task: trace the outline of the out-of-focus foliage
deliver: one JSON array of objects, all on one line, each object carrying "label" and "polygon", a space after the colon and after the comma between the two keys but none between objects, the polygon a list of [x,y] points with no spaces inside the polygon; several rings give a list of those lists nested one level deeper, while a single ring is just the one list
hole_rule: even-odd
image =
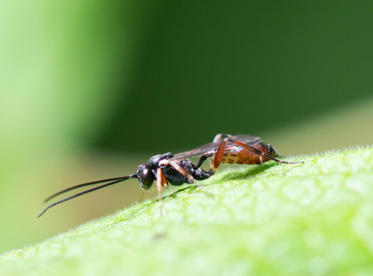
[{"label": "out-of-focus foliage", "polygon": [[331,110],[372,95],[373,81],[371,74],[373,39],[371,32],[373,25],[373,2],[359,1],[292,1],[251,1],[241,0],[230,3],[223,1],[183,1],[169,1],[160,11],[147,38],[148,42],[141,47],[143,54],[138,62],[129,89],[132,93],[128,96],[125,106],[118,100],[117,106],[98,143],[101,147],[119,150],[150,152],[181,150],[185,147],[192,147],[206,142],[206,137],[212,137],[216,132],[250,133],[257,135],[285,125],[289,125],[317,115],[325,114]]},{"label": "out-of-focus foliage", "polygon": [[309,153],[345,147],[350,147],[354,145],[372,145],[373,137],[372,119],[373,117],[373,99],[369,97],[366,101],[358,104],[352,104],[342,109],[332,110],[326,114],[321,115],[317,115],[307,120],[284,127],[279,127],[273,130],[266,132],[263,136],[269,142],[279,146],[280,153],[287,155],[292,154],[296,154],[300,152]]},{"label": "out-of-focus foliage", "polygon": [[[150,18],[143,1],[120,1],[108,3],[103,1],[64,1],[60,2],[40,1],[0,1],[0,136],[0,214],[2,221],[0,251],[11,246],[20,246],[27,240],[29,235],[35,235],[34,231],[24,232],[25,228],[36,223],[29,207],[33,205],[34,200],[40,202],[46,185],[59,181],[62,177],[58,174],[51,178],[49,184],[45,182],[52,167],[71,152],[78,152],[85,148],[87,137],[95,134],[108,116],[111,108],[117,97],[115,90],[120,77],[122,83],[129,78],[136,46],[142,38]],[[39,229],[42,236],[46,229]],[[124,89],[121,93],[121,99],[126,92]]]},{"label": "out-of-focus foliage", "polygon": [[371,142],[372,132],[368,122],[373,109],[366,105],[363,112],[343,108],[354,101],[365,100],[373,88],[370,70],[373,39],[371,35],[372,19],[370,10],[373,4],[343,1],[335,2],[315,1],[311,3],[267,1],[237,1],[230,3],[223,1],[154,1],[136,0],[114,1],[84,0],[55,2],[45,0],[23,1],[2,0],[0,4],[0,220],[0,251],[21,246],[41,239],[95,217],[108,213],[140,198],[137,183],[133,181],[81,198],[53,211],[40,221],[34,217],[42,207],[42,200],[52,192],[83,181],[132,173],[138,164],[157,152],[187,150],[210,141],[216,132],[247,133],[262,136],[284,155],[315,151],[336,146]]},{"label": "out-of-focus foliage", "polygon": [[159,206],[156,200],[146,202],[84,225],[34,246],[23,249],[11,251],[0,256],[0,275],[119,275],[312,275],[371,275],[373,271],[371,256],[373,252],[373,202],[373,151],[371,147],[299,157],[306,163],[298,165],[287,165],[270,162],[261,166],[249,167],[245,166],[228,169],[207,181],[206,189],[214,195],[212,196],[192,186],[164,198],[163,207],[166,215],[159,218]]}]

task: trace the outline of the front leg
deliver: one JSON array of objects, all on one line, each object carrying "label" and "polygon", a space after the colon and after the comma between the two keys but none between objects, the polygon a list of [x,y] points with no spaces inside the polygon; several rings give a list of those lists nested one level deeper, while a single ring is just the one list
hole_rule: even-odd
[{"label": "front leg", "polygon": [[160,206],[160,214],[162,217],[163,213],[162,194],[162,187],[167,187],[167,181],[164,175],[162,168],[158,168],[156,172],[156,185],[158,192],[158,199]]}]

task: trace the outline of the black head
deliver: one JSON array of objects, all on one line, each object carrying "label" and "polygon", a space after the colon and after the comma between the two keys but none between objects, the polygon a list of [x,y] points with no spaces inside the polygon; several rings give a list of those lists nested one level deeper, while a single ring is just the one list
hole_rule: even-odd
[{"label": "black head", "polygon": [[148,166],[147,164],[142,164],[140,165],[139,165],[136,172],[137,178],[140,184],[143,189],[148,189],[152,186],[153,182],[155,179],[152,171]]}]

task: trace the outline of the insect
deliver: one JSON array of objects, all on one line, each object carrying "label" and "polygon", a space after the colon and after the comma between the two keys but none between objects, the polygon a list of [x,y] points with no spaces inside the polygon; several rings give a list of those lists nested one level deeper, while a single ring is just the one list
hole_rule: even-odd
[{"label": "insect", "polygon": [[[143,189],[150,189],[155,180],[158,193],[158,198],[160,202],[162,189],[168,187],[168,183],[178,186],[187,183],[192,183],[196,180],[203,180],[213,176],[221,163],[240,164],[262,164],[270,160],[280,163],[291,164],[303,163],[303,161],[290,162],[277,159],[278,155],[274,147],[263,142],[261,137],[244,135],[217,134],[212,142],[189,151],[173,154],[169,152],[152,156],[147,163],[141,164],[137,168],[136,173],[126,176],[102,179],[84,183],[69,187],[54,194],[48,197],[45,202],[49,201],[57,196],[76,189],[91,185],[102,184],[100,185],[64,198],[49,205],[42,210],[38,217],[42,216],[48,209],[64,202],[83,195],[127,180],[132,178],[136,178]],[[201,168],[202,164],[210,157],[210,169],[207,171]],[[196,166],[190,159],[190,158],[200,156],[200,158]],[[199,183],[196,184],[201,187]]]}]

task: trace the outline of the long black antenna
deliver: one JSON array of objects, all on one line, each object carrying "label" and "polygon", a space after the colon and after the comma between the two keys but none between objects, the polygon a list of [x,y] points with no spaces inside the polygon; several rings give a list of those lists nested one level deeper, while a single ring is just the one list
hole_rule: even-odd
[{"label": "long black antenna", "polygon": [[109,178],[98,180],[88,182],[72,186],[57,192],[51,195],[44,200],[44,204],[45,203],[54,198],[57,196],[72,190],[83,187],[96,184],[102,183],[110,181],[118,180],[122,180],[123,181],[129,178],[132,178],[133,175],[129,175],[131,176],[120,176],[122,177]]},{"label": "long black antenna", "polygon": [[[64,202],[68,201],[72,199],[80,196],[94,191],[100,189],[104,188],[108,186],[113,185],[120,182],[133,178],[137,177],[136,173],[131,175],[123,177],[121,177],[114,181],[86,190],[70,196],[62,199],[51,204],[46,207],[42,210],[38,216],[39,217],[40,217],[49,209]],[[96,183],[89,182],[89,184],[87,183],[85,183],[74,186],[74,187],[78,188],[75,186],[83,187],[78,185],[88,184],[87,185],[91,184],[95,184]]]}]

